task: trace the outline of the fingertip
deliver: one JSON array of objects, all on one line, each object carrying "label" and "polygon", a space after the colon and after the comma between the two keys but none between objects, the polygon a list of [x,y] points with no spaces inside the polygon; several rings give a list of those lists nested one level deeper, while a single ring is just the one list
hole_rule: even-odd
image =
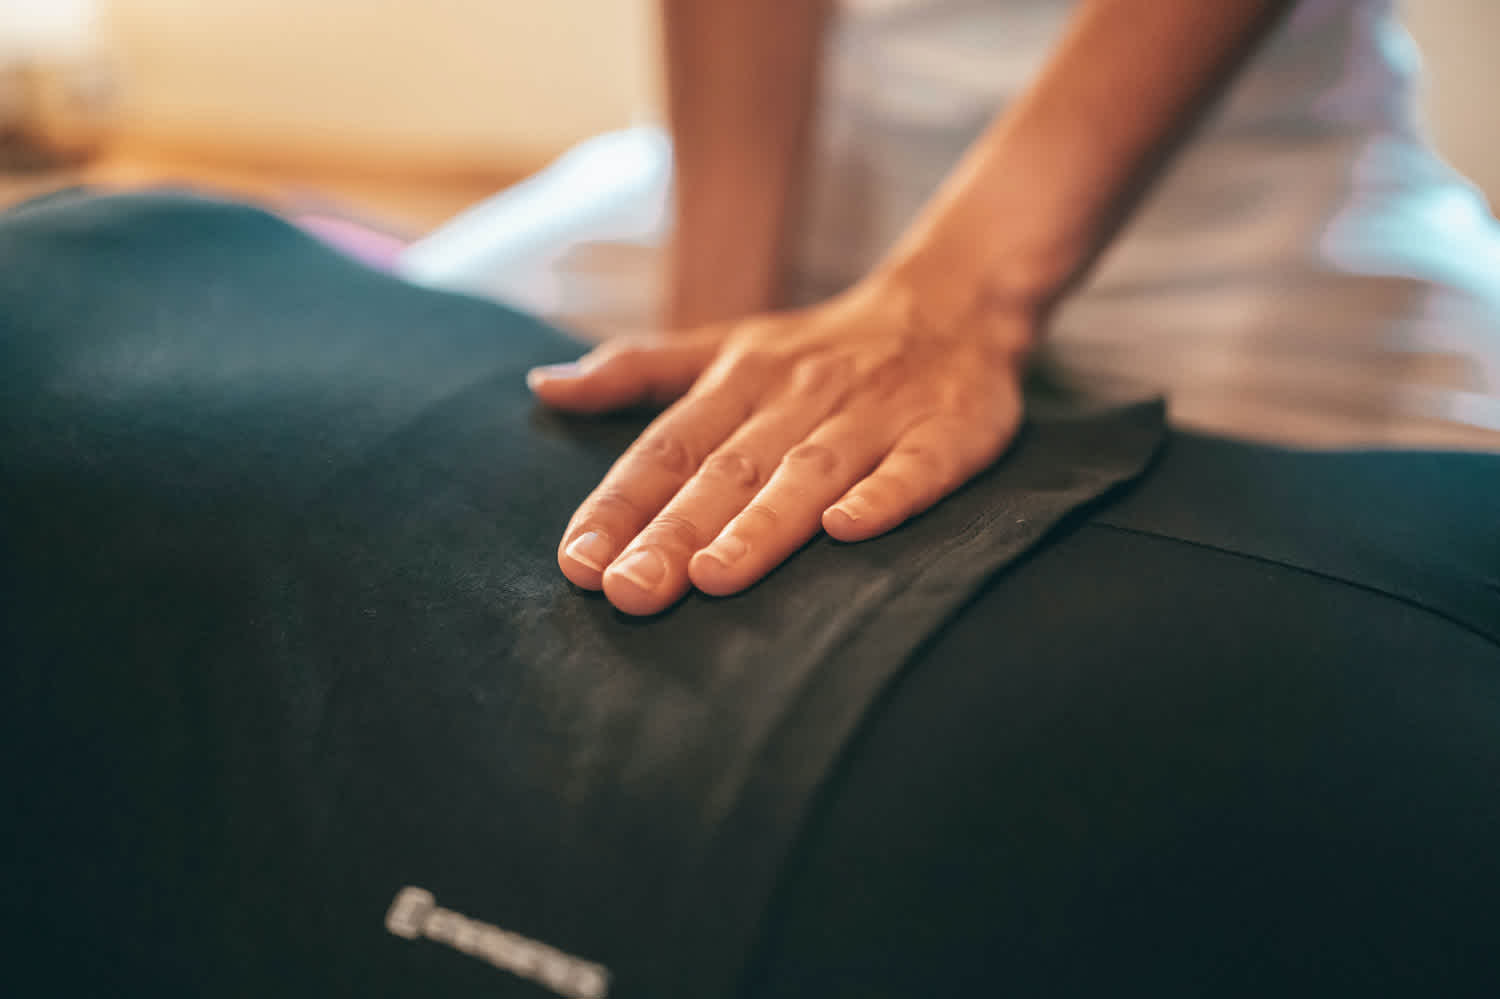
[{"label": "fingertip", "polygon": [[531,387],[534,396],[544,405],[556,409],[579,414],[592,414],[609,411],[617,405],[613,400],[602,397],[592,386],[571,380],[545,380]]},{"label": "fingertip", "polygon": [[532,393],[548,402],[564,402],[574,394],[583,381],[584,370],[577,364],[563,364],[537,367],[529,370],[525,377],[526,385]]},{"label": "fingertip", "polygon": [[558,564],[565,577],[574,584],[582,588],[594,591],[604,589],[603,576],[615,554],[613,543],[606,533],[596,530],[590,530],[577,535],[564,543],[559,549]]},{"label": "fingertip", "polygon": [[845,542],[857,539],[858,522],[838,507],[832,507],[824,511],[822,518],[822,525],[825,532],[836,540]]},{"label": "fingertip", "polygon": [[529,369],[526,375],[526,381],[529,387],[535,388],[545,385],[567,384],[590,372],[591,366],[587,363],[590,357],[586,356],[575,361],[541,365]]},{"label": "fingertip", "polygon": [[611,604],[622,613],[634,616],[649,616],[663,612],[675,604],[689,591],[689,579],[679,557],[652,544],[628,550],[609,566],[603,577],[603,592]]},{"label": "fingertip", "polygon": [[597,592],[603,589],[603,573],[580,565],[563,555],[559,555],[558,560],[559,567],[565,577],[573,584],[583,589]]},{"label": "fingertip", "polygon": [[851,494],[823,512],[822,519],[823,530],[836,540],[843,542],[852,542],[864,540],[882,533],[886,528],[884,521],[889,518],[878,516],[878,512],[866,498]]},{"label": "fingertip", "polygon": [[665,604],[651,591],[644,588],[630,580],[623,578],[617,573],[606,574],[602,588],[605,596],[609,603],[622,613],[632,616],[648,616],[658,613],[665,608]]},{"label": "fingertip", "polygon": [[528,384],[535,396],[548,406],[580,414],[597,414],[621,408],[641,401],[648,386],[638,378],[606,361],[586,367],[569,375],[554,375],[535,369],[528,374]]},{"label": "fingertip", "polygon": [[697,553],[689,563],[689,576],[693,585],[702,592],[710,596],[719,597],[730,596],[744,589],[748,584],[740,579],[731,567],[720,558],[705,549]]},{"label": "fingertip", "polygon": [[748,559],[752,546],[749,540],[732,529],[720,534],[712,544],[696,553],[689,563],[689,576],[694,586],[708,595],[718,597],[729,596],[746,588],[755,581],[753,561]]}]

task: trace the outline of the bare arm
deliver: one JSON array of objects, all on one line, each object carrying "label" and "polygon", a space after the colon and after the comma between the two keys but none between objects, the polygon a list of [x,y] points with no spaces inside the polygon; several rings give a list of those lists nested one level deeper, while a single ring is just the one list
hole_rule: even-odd
[{"label": "bare arm", "polygon": [[938,322],[993,306],[1036,308],[1049,304],[1075,281],[1115,232],[1207,101],[1216,94],[1291,0],[1085,0],[1038,80],[972,147],[892,255],[888,269],[914,279]]},{"label": "bare arm", "polygon": [[678,211],[668,294],[668,324],[681,327],[758,313],[779,305],[784,264],[801,198],[829,0],[662,0],[670,125],[674,136]]},{"label": "bare arm", "polygon": [[[654,422],[577,511],[562,540],[558,562],[566,576],[632,614],[660,612],[692,587],[721,596],[749,587],[821,530],[849,543],[885,533],[940,500],[1002,454],[1022,421],[1022,367],[1053,303],[1106,243],[1196,111],[1290,0],[1083,0],[1064,40],[1036,84],[979,139],[888,259],[846,294],[813,308],[708,327],[678,336],[610,343],[565,371],[537,372],[532,385],[545,402],[585,412],[683,396]],[[684,243],[680,274],[730,281],[733,294],[714,303],[723,315],[770,300],[806,123],[814,22],[805,19],[777,71],[758,64],[787,25],[763,13],[812,10],[791,0],[679,0],[678,57],[698,67],[674,87],[674,121],[682,130]],[[684,24],[714,17],[723,49],[693,48]],[[754,72],[766,91],[746,86]]]}]

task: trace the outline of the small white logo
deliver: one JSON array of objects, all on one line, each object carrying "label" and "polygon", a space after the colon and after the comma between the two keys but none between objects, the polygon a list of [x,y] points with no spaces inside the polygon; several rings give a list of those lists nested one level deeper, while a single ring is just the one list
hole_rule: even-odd
[{"label": "small white logo", "polygon": [[386,914],[385,925],[390,933],[408,939],[427,938],[450,946],[545,987],[570,999],[603,999],[607,998],[610,974],[603,966],[577,958],[541,943],[438,906],[432,893],[420,888],[408,886],[400,890]]}]

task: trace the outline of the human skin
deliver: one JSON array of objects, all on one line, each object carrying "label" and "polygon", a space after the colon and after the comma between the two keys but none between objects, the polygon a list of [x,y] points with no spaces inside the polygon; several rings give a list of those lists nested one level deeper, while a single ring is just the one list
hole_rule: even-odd
[{"label": "human skin", "polygon": [[888,531],[940,500],[1002,455],[1023,419],[1020,378],[1052,307],[1104,247],[1201,111],[1289,3],[1279,0],[1083,0],[1040,76],[977,140],[888,256],[849,291],[815,307],[777,312],[780,264],[793,227],[805,164],[821,36],[829,16],[823,0],[663,0],[679,193],[669,317],[676,332],[610,341],[575,364],[536,369],[528,379],[539,400],[558,409],[591,414],[643,403],[668,405],[575,512],[558,547],[564,575],[630,614],[659,613],[694,587],[712,595],[730,595],[755,583],[820,531],[856,543]]}]

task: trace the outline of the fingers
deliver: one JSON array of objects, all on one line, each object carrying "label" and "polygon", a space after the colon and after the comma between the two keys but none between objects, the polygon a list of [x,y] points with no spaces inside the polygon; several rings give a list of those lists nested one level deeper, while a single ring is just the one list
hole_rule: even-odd
[{"label": "fingers", "polygon": [[709,595],[729,595],[752,585],[818,533],[824,509],[876,466],[892,442],[885,428],[889,421],[878,412],[863,408],[838,414],[785,454],[769,481],[706,548],[693,557],[689,570],[692,583]]},{"label": "fingers", "polygon": [[527,376],[528,385],[542,402],[555,408],[582,413],[596,413],[638,404],[665,404],[683,395],[714,357],[723,336],[717,330],[611,341],[590,352],[577,362],[533,369]]},{"label": "fingers", "polygon": [[[624,549],[697,471],[705,458],[743,422],[749,408],[746,396],[727,383],[711,392],[696,392],[661,414],[619,460],[573,516],[559,547],[559,565],[566,577],[579,586],[596,590],[602,588],[604,572]],[[665,567],[651,561],[634,565],[632,571],[638,578],[651,579],[665,576]]]},{"label": "fingers", "polygon": [[529,378],[538,396],[553,406],[593,412],[686,394],[651,425],[576,512],[559,546],[558,563],[569,580],[586,589],[602,589],[612,604],[628,614],[651,614],[666,609],[694,586],[711,595],[735,594],[763,577],[823,529],[841,541],[858,541],[883,533],[931,506],[1000,456],[1020,422],[1021,400],[1012,362],[942,343],[922,353],[898,336],[876,351],[863,339],[829,348],[820,329],[790,350],[771,337],[793,335],[772,323],[763,338],[756,327],[741,327],[730,342],[717,330],[660,340],[611,344],[589,355],[575,369],[539,369]]},{"label": "fingers", "polygon": [[[657,614],[681,598],[691,586],[689,564],[694,555],[717,536],[726,524],[755,498],[790,447],[807,436],[841,402],[850,365],[814,363],[802,365],[786,387],[709,455],[694,475],[603,574],[603,589],[612,604],[629,614]],[[817,530],[815,517],[806,536]]]},{"label": "fingers", "polygon": [[892,529],[935,504],[996,460],[1010,443],[1021,420],[1020,398],[1007,394],[995,400],[994,410],[978,420],[951,413],[924,420],[904,432],[871,475],[858,482],[822,515],[822,525],[829,535],[845,543],[869,539]]}]

